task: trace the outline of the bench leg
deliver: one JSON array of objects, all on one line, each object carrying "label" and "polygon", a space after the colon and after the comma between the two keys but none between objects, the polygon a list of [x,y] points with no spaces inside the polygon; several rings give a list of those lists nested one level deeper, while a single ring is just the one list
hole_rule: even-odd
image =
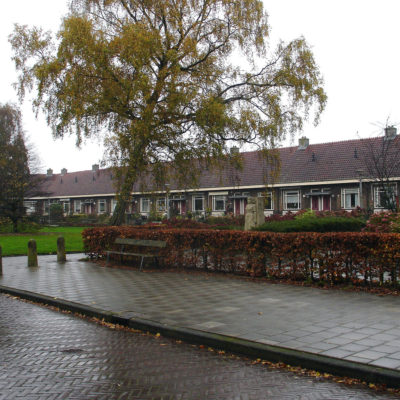
[{"label": "bench leg", "polygon": [[140,267],[140,271],[142,271],[143,267],[143,262],[144,258],[142,255],[141,260]]}]

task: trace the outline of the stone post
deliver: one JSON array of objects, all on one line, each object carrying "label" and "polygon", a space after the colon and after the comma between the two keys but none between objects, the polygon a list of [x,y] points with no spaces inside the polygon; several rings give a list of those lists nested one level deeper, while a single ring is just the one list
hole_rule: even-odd
[{"label": "stone post", "polygon": [[57,261],[60,262],[65,262],[66,260],[65,244],[65,240],[64,237],[60,236],[59,236],[57,240]]},{"label": "stone post", "polygon": [[260,226],[261,225],[265,222],[264,207],[264,198],[262,197],[256,197],[256,226]]},{"label": "stone post", "polygon": [[36,242],[34,239],[30,239],[28,243],[28,267],[36,267],[38,266],[37,253],[37,247]]},{"label": "stone post", "polygon": [[2,249],[0,245],[0,275],[4,274],[3,273],[2,266]]},{"label": "stone post", "polygon": [[249,230],[260,225],[264,222],[264,199],[261,197],[249,197],[247,201],[245,220],[245,230]]}]

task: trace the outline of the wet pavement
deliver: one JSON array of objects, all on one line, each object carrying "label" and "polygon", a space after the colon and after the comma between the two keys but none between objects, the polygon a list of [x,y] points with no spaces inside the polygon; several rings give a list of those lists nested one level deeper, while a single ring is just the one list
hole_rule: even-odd
[{"label": "wet pavement", "polygon": [[228,399],[232,400],[289,399],[393,399],[397,397],[388,393],[375,392],[363,386],[348,386],[330,381],[297,375],[287,371],[271,369],[261,364],[254,364],[249,360],[215,352],[165,338],[111,329],[68,314],[63,314],[0,294],[0,400],[21,399],[31,400],[42,399],[78,399],[205,400]]},{"label": "wet pavement", "polygon": [[55,256],[39,256],[39,268],[26,267],[26,257],[3,258],[3,275],[0,279],[0,285],[29,291],[94,307],[100,310],[113,312],[126,318],[141,318],[169,325],[231,336],[261,343],[280,346],[369,365],[388,368],[400,371],[400,297],[388,296],[383,297],[366,293],[349,292],[265,283],[213,275],[169,272],[140,271],[100,267],[95,263],[78,261],[83,255],[69,255],[66,264],[57,264]]}]

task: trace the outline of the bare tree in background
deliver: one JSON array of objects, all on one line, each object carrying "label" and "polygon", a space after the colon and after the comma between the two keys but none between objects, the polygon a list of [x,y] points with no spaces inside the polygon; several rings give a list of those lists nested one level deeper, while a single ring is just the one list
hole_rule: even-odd
[{"label": "bare tree in background", "polygon": [[397,134],[397,130],[395,126],[391,125],[387,125],[384,129],[384,136],[363,141],[362,148],[362,159],[365,169],[365,175],[375,183],[374,190],[374,203],[376,207],[394,211],[398,210],[398,197],[394,178],[400,177],[400,138]]}]

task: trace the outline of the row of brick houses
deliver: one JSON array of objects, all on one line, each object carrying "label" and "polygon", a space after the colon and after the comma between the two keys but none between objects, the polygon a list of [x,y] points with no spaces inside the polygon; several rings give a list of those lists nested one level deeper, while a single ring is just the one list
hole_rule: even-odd
[{"label": "row of brick houses", "polygon": [[[350,210],[360,207],[376,211],[382,210],[381,185],[377,184],[376,179],[368,175],[365,161],[366,149],[377,148],[387,140],[398,141],[395,128],[387,129],[384,137],[368,139],[360,139],[311,145],[306,137],[300,138],[298,146],[278,149],[280,161],[279,173],[275,178],[273,183],[266,184],[265,179],[266,172],[265,162],[258,152],[242,152],[243,167],[239,170],[229,166],[220,173],[208,170],[203,170],[197,188],[183,190],[171,183],[165,186],[165,191],[140,192],[138,184],[133,188],[132,201],[126,213],[148,216],[153,212],[160,214],[166,214],[167,199],[170,206],[170,213],[184,215],[190,213],[220,215],[231,213],[235,215],[244,214],[248,196],[263,196],[265,200],[265,214],[295,212],[301,209],[326,210]],[[52,170],[48,170],[44,185],[46,196],[25,199],[29,212],[35,211],[47,216],[51,202],[62,203],[65,214],[99,214],[112,213],[116,204],[116,196],[112,169],[99,169],[99,165],[93,165],[92,170],[72,172],[63,169],[60,174],[54,174]],[[390,178],[393,194],[397,199],[400,171]]]}]

